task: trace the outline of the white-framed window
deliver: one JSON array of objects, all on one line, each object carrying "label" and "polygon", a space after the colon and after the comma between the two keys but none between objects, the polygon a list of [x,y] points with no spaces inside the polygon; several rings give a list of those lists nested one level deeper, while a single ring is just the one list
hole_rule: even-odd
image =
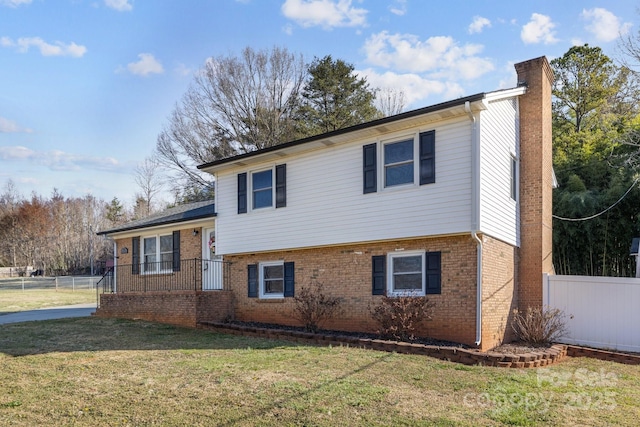
[{"label": "white-framed window", "polygon": [[435,130],[431,130],[412,135],[400,136],[392,140],[374,142],[363,146],[363,161],[362,165],[363,175],[363,194],[377,193],[379,188],[390,189],[430,184],[436,183],[436,167],[435,158],[436,154],[435,135]]},{"label": "white-framed window", "polygon": [[265,262],[259,263],[259,286],[260,298],[284,298],[284,261],[273,261],[271,262]]},{"label": "white-framed window", "polygon": [[272,168],[267,170],[259,171],[251,173],[251,191],[252,209],[259,209],[273,206],[274,191],[273,178],[273,172]]},{"label": "white-framed window", "polygon": [[517,201],[518,199],[518,191],[519,169],[519,163],[517,157],[511,153],[510,160],[510,196],[512,200]]},{"label": "white-framed window", "polygon": [[173,261],[173,237],[172,233],[167,235],[160,235],[143,237],[141,242],[142,248],[142,272],[147,274],[172,271]]},{"label": "white-framed window", "polygon": [[385,143],[383,144],[384,182],[384,187],[390,187],[407,184],[413,184],[415,177],[415,147],[414,138]]},{"label": "white-framed window", "polygon": [[425,252],[421,251],[413,251],[411,252],[400,252],[388,254],[388,266],[387,270],[388,274],[387,282],[388,286],[387,295],[402,295],[407,294],[425,296]]}]

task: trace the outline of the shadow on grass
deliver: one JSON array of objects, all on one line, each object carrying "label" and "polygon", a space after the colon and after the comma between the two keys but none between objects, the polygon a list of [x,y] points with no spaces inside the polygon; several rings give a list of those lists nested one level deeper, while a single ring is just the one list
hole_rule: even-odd
[{"label": "shadow on grass", "polygon": [[238,349],[242,348],[263,349],[271,349],[279,347],[295,347],[299,344],[289,342],[222,334],[210,331],[142,321],[115,319],[92,318],[83,317],[9,324],[3,325],[0,334],[0,352],[13,357],[60,352],[102,351],[125,350],[186,350],[209,349]]},{"label": "shadow on grass", "polygon": [[390,354],[386,354],[375,360],[363,365],[355,367],[342,375],[320,383],[317,385],[307,388],[292,396],[275,399],[271,402],[258,408],[253,409],[233,419],[221,424],[216,424],[220,427],[234,426],[239,424],[242,425],[246,422],[251,420],[260,419],[275,409],[280,407],[287,406],[290,402],[308,397],[319,391],[333,387],[345,380],[369,369],[393,356]]}]

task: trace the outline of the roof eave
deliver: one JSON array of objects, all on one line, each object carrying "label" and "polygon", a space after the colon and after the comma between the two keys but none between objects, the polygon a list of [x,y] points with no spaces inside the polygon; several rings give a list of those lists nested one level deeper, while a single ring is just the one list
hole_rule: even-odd
[{"label": "roof eave", "polygon": [[181,223],[187,224],[199,221],[203,219],[213,218],[218,215],[215,213],[209,213],[203,215],[192,217],[186,220],[182,218],[165,221],[161,221],[156,223],[150,224],[145,224],[128,227],[118,228],[97,232],[96,235],[103,235],[108,237],[111,235],[115,235],[132,231],[148,229],[149,230],[160,227]]},{"label": "roof eave", "polygon": [[245,158],[248,162],[252,162],[249,159],[278,151],[284,153],[297,147],[314,142],[322,141],[323,145],[333,145],[331,139],[348,134],[407,120],[420,116],[438,112],[456,107],[462,106],[467,102],[471,103],[484,100],[486,96],[485,92],[414,110],[372,121],[326,133],[269,147],[251,152],[199,165],[198,169],[214,174],[218,170],[225,169],[225,166],[233,163],[242,165]]}]

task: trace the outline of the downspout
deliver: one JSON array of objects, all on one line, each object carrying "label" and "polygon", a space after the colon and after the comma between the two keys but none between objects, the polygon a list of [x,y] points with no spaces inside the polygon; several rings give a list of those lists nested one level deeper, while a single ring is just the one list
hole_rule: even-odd
[{"label": "downspout", "polygon": [[479,209],[479,195],[480,191],[479,186],[480,181],[479,170],[480,153],[479,152],[479,143],[477,133],[476,119],[471,110],[469,101],[466,101],[464,107],[465,111],[468,115],[472,124],[471,145],[472,143],[472,163],[471,167],[472,175],[472,201],[471,224],[471,236],[477,243],[477,269],[476,274],[477,280],[476,311],[476,338],[475,345],[480,346],[482,339],[482,262],[483,246],[482,241],[478,235]]}]

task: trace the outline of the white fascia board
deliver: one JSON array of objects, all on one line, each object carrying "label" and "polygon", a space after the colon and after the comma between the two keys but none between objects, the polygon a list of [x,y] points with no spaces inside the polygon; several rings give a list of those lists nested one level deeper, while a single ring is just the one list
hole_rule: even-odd
[{"label": "white fascia board", "polygon": [[489,92],[485,94],[485,102],[489,102],[523,95],[527,92],[527,86],[520,86],[513,88],[500,90]]},{"label": "white fascia board", "polygon": [[215,225],[215,217],[209,217],[211,218],[197,219],[188,221],[169,223],[171,224],[158,225],[141,228],[136,229],[110,233],[105,235],[106,237],[114,239],[119,239],[138,236],[142,235],[159,234],[187,228],[195,228],[206,227]]}]

